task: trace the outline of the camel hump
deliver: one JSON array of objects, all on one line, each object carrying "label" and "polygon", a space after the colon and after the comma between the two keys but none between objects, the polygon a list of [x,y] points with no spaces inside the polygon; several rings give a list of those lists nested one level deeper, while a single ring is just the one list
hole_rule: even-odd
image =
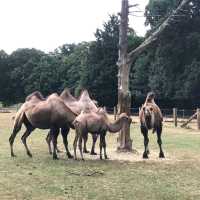
[{"label": "camel hump", "polygon": [[29,101],[34,97],[38,98],[40,100],[45,100],[44,96],[40,93],[42,92],[36,91],[32,93],[26,97],[25,101]]},{"label": "camel hump", "polygon": [[78,101],[79,99],[79,104],[80,102],[83,106],[82,110],[83,109],[93,111],[97,111],[97,107],[93,101],[90,97],[88,92],[85,88],[81,93],[81,96],[80,94]]},{"label": "camel hump", "polygon": [[79,100],[82,99],[86,98],[90,98],[89,95],[88,90],[87,89],[83,89],[81,92],[80,97],[79,95]]},{"label": "camel hump", "polygon": [[66,87],[60,95],[61,98],[67,101],[77,101],[75,97],[71,96],[73,95],[71,94],[69,89],[67,88]]}]

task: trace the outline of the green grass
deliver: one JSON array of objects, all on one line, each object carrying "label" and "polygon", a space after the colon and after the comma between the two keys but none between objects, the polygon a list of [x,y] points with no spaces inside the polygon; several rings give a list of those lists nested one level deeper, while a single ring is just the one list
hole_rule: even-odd
[{"label": "green grass", "polygon": [[[168,123],[164,125],[163,136],[163,147],[167,158],[163,160],[158,159],[158,147],[156,141],[156,135],[150,133],[150,159],[146,161],[142,160],[143,144],[143,138],[140,133],[138,124],[132,124],[131,131],[134,147],[138,152],[137,154],[129,153],[116,153],[115,150],[117,145],[116,141],[117,135],[112,135],[108,133],[107,137],[108,155],[111,159],[100,161],[98,156],[84,155],[86,162],[71,160],[67,159],[64,153],[59,154],[60,160],[54,161],[49,154],[45,140],[47,131],[35,130],[28,140],[28,144],[33,154],[33,158],[29,158],[26,154],[23,145],[20,140],[23,131],[21,131],[16,139],[14,148],[17,158],[11,158],[8,140],[12,127],[11,114],[0,114],[0,200],[9,199],[26,199],[49,200],[74,199],[79,200],[90,199],[109,200],[128,199],[132,200],[137,199],[143,200],[148,199],[160,200],[175,199],[200,199],[200,155],[200,132],[189,129],[174,128]],[[89,170],[104,171],[103,175],[85,176],[77,176],[67,172],[77,172],[85,173]],[[69,147],[72,147],[73,137],[73,131],[70,135]],[[63,150],[61,139],[59,137],[59,147]],[[98,144],[95,151],[99,152]],[[91,139],[87,147],[90,148]]]}]

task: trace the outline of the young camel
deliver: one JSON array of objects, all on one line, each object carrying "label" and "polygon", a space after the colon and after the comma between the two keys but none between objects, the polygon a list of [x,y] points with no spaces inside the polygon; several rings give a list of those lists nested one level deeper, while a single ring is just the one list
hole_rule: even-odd
[{"label": "young camel", "polygon": [[[13,131],[9,139],[11,151],[11,156],[15,156],[13,149],[13,145],[15,138],[17,134],[20,130],[23,123],[26,128],[25,134],[21,138],[26,150],[28,156],[33,157],[26,143],[27,138],[35,128],[44,129],[51,129],[52,133],[53,147],[53,159],[57,159],[56,149],[57,145],[57,139],[59,132],[60,128],[64,130],[74,126],[72,123],[77,115],[77,113],[75,113],[69,108],[65,104],[61,98],[56,94],[50,95],[47,99],[43,99],[38,95],[33,94],[30,99],[29,97],[27,100],[21,107],[17,113],[15,117],[14,126]],[[63,134],[63,141],[68,157],[72,157],[68,149],[67,138]]]},{"label": "young camel", "polygon": [[161,112],[159,108],[156,104],[154,100],[155,95],[151,92],[149,93],[148,94],[146,100],[140,111],[139,115],[141,127],[141,131],[144,137],[144,148],[143,158],[146,159],[148,158],[149,150],[148,145],[149,141],[148,134],[148,130],[152,129],[154,134],[154,132],[157,132],[157,142],[159,146],[160,149],[159,158],[163,158],[165,157],[162,149],[162,142],[161,138],[162,130],[162,125],[163,117]]},{"label": "young camel", "polygon": [[106,114],[105,111],[101,110],[98,112],[83,112],[77,117],[76,118],[73,123],[76,130],[76,135],[75,137],[73,147],[74,145],[74,158],[77,159],[76,150],[77,146],[77,142],[79,142],[79,148],[81,156],[81,159],[84,160],[83,158],[82,149],[82,137],[85,133],[89,132],[93,134],[99,134],[100,136],[100,159],[102,159],[102,148],[104,148],[104,156],[106,160],[108,158],[106,152],[106,143],[105,138],[107,130],[108,131],[114,133],[115,133],[121,130],[125,122],[126,123],[131,123],[131,119],[128,117],[126,113],[122,113],[119,117],[114,123],[110,123]]}]

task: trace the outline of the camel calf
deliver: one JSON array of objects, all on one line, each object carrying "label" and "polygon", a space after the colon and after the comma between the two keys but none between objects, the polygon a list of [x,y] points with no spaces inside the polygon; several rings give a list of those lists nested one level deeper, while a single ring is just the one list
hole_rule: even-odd
[{"label": "camel calf", "polygon": [[92,133],[93,134],[99,134],[100,136],[100,159],[102,159],[102,148],[104,148],[104,155],[105,159],[107,159],[106,146],[105,136],[107,131],[114,133],[120,131],[125,123],[131,123],[131,121],[127,114],[123,113],[119,116],[118,121],[117,119],[114,123],[110,123],[107,116],[105,112],[105,111],[100,110],[102,111],[96,112],[83,112],[78,116],[76,118],[73,123],[74,126],[76,131],[76,135],[75,137],[73,147],[74,145],[74,158],[77,159],[76,150],[77,146],[77,142],[79,142],[79,148],[82,160],[85,160],[83,159],[82,148],[82,137],[88,132]]}]

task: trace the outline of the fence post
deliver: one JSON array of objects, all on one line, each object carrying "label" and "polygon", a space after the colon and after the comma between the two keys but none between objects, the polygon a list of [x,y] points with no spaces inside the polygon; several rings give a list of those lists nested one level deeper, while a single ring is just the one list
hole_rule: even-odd
[{"label": "fence post", "polygon": [[116,120],[117,116],[116,117],[117,113],[117,109],[115,105],[114,110],[114,120]]},{"label": "fence post", "polygon": [[173,114],[174,124],[176,128],[177,126],[177,108],[173,108]]},{"label": "fence post", "polygon": [[198,107],[197,112],[197,129],[200,130],[200,109]]}]

